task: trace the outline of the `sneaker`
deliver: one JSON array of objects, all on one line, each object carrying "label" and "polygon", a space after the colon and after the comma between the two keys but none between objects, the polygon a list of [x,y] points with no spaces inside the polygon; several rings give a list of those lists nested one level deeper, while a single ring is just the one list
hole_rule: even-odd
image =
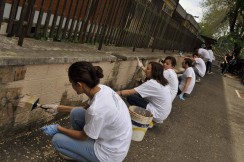
[{"label": "sneaker", "polygon": [[152,120],[151,124],[150,122],[148,128],[153,128],[154,124]]},{"label": "sneaker", "polygon": [[63,154],[59,152],[59,154],[63,159],[70,160],[71,161],[72,159],[72,161],[76,160]]},{"label": "sneaker", "polygon": [[202,81],[200,79],[195,79],[197,80],[194,82],[199,83]]},{"label": "sneaker", "polygon": [[213,72],[208,72],[208,74],[213,74]]}]

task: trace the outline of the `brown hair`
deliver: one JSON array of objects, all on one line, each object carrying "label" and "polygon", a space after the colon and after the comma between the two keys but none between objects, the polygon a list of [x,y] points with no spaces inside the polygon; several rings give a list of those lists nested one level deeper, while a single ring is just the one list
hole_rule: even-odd
[{"label": "brown hair", "polygon": [[176,61],[175,57],[171,56],[167,56],[164,60],[161,61],[163,64],[166,60],[170,60],[173,67],[177,66],[176,65]]},{"label": "brown hair", "polygon": [[102,68],[98,66],[94,66],[90,63],[85,61],[81,61],[79,62],[73,63],[69,68],[68,73],[69,79],[76,83],[78,82],[82,82],[86,84],[89,88],[92,88],[96,86],[100,82],[100,78],[103,78],[103,72]]}]

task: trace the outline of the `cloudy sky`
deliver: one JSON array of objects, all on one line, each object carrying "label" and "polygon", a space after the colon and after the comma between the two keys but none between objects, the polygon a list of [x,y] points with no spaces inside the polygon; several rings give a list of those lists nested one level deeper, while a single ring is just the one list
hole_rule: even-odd
[{"label": "cloudy sky", "polygon": [[202,9],[200,5],[200,2],[202,2],[202,0],[180,0],[179,2],[181,5],[186,11],[188,13],[194,16],[199,16],[199,18],[195,18],[196,21],[199,22],[200,22],[201,19],[203,14],[202,11]]}]

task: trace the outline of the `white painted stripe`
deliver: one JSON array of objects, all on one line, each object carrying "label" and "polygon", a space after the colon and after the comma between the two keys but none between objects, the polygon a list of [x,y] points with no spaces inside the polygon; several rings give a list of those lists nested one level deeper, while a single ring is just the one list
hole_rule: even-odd
[{"label": "white painted stripe", "polygon": [[235,92],[236,92],[238,97],[241,98],[243,98],[239,95],[241,94],[237,91],[239,90],[235,90]]}]

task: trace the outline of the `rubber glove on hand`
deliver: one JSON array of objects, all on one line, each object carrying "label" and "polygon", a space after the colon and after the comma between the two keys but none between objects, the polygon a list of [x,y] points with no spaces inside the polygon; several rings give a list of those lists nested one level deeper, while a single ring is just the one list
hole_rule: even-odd
[{"label": "rubber glove on hand", "polygon": [[142,62],[140,61],[138,57],[137,58],[137,62],[139,67],[142,68],[143,66]]},{"label": "rubber glove on hand", "polygon": [[183,94],[179,94],[181,95],[178,95],[179,99],[183,101],[185,100],[183,96]]},{"label": "rubber glove on hand", "polygon": [[46,133],[48,135],[52,136],[59,132],[58,129],[58,124],[51,124],[53,125],[48,125],[41,128],[41,130],[45,131],[43,132]]},{"label": "rubber glove on hand", "polygon": [[44,109],[45,109],[45,111],[53,115],[55,115],[59,112],[58,111],[57,109],[59,105],[51,104],[48,104],[40,106]]}]

